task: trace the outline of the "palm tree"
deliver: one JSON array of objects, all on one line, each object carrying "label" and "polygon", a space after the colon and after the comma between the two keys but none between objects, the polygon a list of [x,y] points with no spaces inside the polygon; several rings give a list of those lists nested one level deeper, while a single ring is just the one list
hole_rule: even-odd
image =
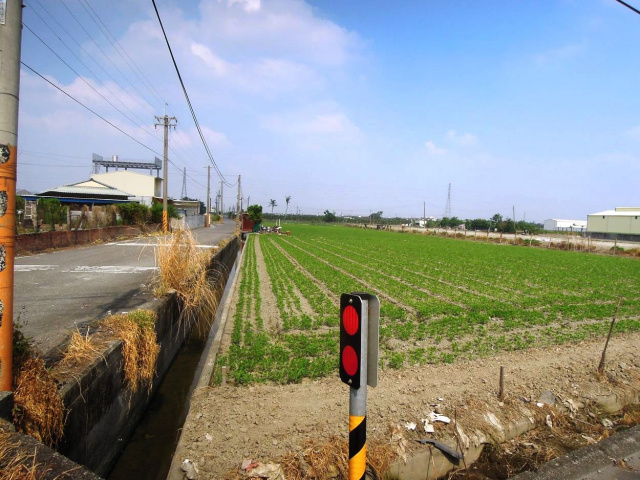
[{"label": "palm tree", "polygon": [[271,206],[272,210],[272,214],[273,214],[273,210],[276,205],[277,207],[277,203],[275,199],[270,199],[269,204]]},{"label": "palm tree", "polygon": [[285,218],[286,220],[286,216],[288,211],[288,206],[292,197],[290,196],[286,196],[285,199],[286,203]]}]

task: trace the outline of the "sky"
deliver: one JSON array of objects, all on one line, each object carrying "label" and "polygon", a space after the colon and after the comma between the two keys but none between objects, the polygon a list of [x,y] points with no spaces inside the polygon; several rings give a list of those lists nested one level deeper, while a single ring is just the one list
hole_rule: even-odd
[{"label": "sky", "polygon": [[[620,206],[640,206],[640,16],[614,0],[421,0],[349,0],[155,0],[194,111],[216,165],[225,178],[224,205],[235,204],[240,176],[243,203],[261,204],[268,213],[271,198],[277,202],[274,212],[321,214],[326,210],[349,216],[381,211],[385,217],[441,217],[447,210],[449,184],[451,216],[487,219],[496,213],[529,221],[559,218],[586,220],[586,215]],[[177,128],[169,133],[169,196],[181,197],[185,167],[187,196],[205,201],[209,158],[196,129],[165,42],[151,0],[24,0],[22,54],[21,76],[18,151],[18,188],[36,192],[88,179],[92,171],[92,154],[147,162],[163,155],[163,138],[154,116],[176,116]],[[211,197],[220,190],[221,180],[212,165]],[[640,0],[628,1],[640,9]]]}]

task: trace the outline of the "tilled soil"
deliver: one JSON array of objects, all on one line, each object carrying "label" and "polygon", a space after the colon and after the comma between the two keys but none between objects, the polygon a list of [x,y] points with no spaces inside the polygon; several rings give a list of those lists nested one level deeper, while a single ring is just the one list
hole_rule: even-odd
[{"label": "tilled soil", "polygon": [[[598,395],[635,391],[636,398],[640,388],[640,332],[614,336],[608,347],[606,376],[600,377],[595,374],[605,341],[601,340],[523,351],[500,353],[492,357],[471,361],[460,361],[450,365],[434,365],[381,371],[378,387],[368,389],[368,438],[387,441],[394,427],[406,437],[409,455],[417,439],[428,435],[420,432],[422,418],[435,409],[457,420],[468,428],[483,432],[491,440],[492,430],[483,418],[488,409],[506,421],[521,404],[532,410],[543,391],[550,391],[563,400],[571,399],[580,409],[588,409]],[[176,452],[177,460],[191,459],[197,467],[199,478],[221,479],[238,469],[245,457],[262,462],[281,460],[286,453],[302,451],[310,440],[321,443],[335,437],[347,438],[349,389],[339,380],[336,368],[336,376],[292,385],[256,385],[248,387],[223,386],[198,389],[192,398],[190,413],[184,427],[180,446]],[[498,401],[499,367],[505,366],[505,402]],[[418,424],[416,431],[405,430],[409,421]],[[445,427],[436,424],[435,438]],[[598,440],[591,431],[588,440]]]}]

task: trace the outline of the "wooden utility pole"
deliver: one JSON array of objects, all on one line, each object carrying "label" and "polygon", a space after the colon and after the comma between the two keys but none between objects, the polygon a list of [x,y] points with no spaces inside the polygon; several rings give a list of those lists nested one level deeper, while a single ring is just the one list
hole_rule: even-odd
[{"label": "wooden utility pole", "polygon": [[0,85],[0,391],[12,391],[13,306],[14,279],[15,237],[16,231],[15,222],[18,122],[22,19],[22,0],[0,2]]},{"label": "wooden utility pole", "polygon": [[210,166],[207,166],[207,191],[206,204],[206,208],[205,227],[210,227],[210,212],[211,208],[210,201]]},{"label": "wooden utility pole", "polygon": [[[164,172],[163,189],[163,204],[162,227],[164,233],[168,232],[168,193],[167,195],[168,187],[168,132],[171,127],[175,128],[178,120],[174,117],[168,117],[166,114],[166,103],[165,105],[165,115],[162,117],[155,116],[156,120],[162,123],[156,123],[155,126],[164,126],[164,151],[163,168]],[[176,123],[171,123],[173,121]]]},{"label": "wooden utility pole", "polygon": [[238,175],[238,184],[237,195],[236,216],[236,229],[239,230],[240,226],[240,217],[242,208],[241,201],[241,175]]},{"label": "wooden utility pole", "polygon": [[222,222],[224,223],[224,214],[223,195],[223,187],[224,183],[221,179],[220,200],[220,209]]}]

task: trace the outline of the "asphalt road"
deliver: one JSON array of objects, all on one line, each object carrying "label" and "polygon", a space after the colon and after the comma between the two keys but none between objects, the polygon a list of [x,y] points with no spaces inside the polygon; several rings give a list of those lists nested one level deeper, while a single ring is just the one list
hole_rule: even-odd
[{"label": "asphalt road", "polygon": [[[42,353],[46,353],[61,343],[69,333],[89,322],[109,314],[135,309],[153,297],[149,287],[155,268],[154,248],[160,237],[142,237],[131,240],[77,248],[15,258],[14,322]],[[235,231],[235,222],[227,220],[226,224],[192,230],[198,244],[204,248],[215,245]]]}]

